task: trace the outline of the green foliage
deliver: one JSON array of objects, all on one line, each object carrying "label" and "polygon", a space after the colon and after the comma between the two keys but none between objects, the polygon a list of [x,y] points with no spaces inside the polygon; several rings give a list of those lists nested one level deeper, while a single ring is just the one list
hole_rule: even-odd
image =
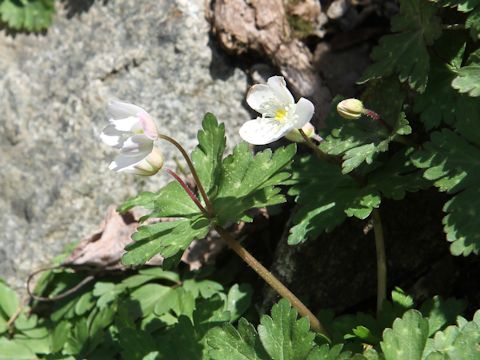
[{"label": "green foliage", "polygon": [[14,30],[19,30],[23,31],[36,32],[43,30],[49,27],[52,21],[52,18],[55,11],[54,4],[54,0],[0,0],[0,18],[2,22],[6,23],[8,27]]},{"label": "green foliage", "polygon": [[376,110],[382,119],[391,129],[387,129],[380,123],[366,117],[361,118],[355,121],[347,121],[339,116],[335,110],[340,98],[334,100],[328,117],[326,121],[331,132],[320,145],[320,149],[327,154],[336,156],[340,155],[343,159],[342,172],[348,174],[364,163],[371,164],[377,155],[388,150],[389,144],[399,136],[410,134],[411,129],[402,111],[403,100],[405,95],[398,85],[392,84],[386,81],[373,83],[365,95],[365,102],[366,106]]},{"label": "green foliage", "polygon": [[[392,327],[395,321],[403,316],[407,312],[415,308],[414,300],[407,294],[397,287],[392,292],[390,301],[384,301],[380,314],[376,317],[366,313],[346,314],[334,318],[332,313],[328,311],[323,311],[320,316],[322,321],[326,326],[331,336],[332,343],[344,344],[344,347],[352,351],[359,352],[363,350],[365,343],[379,349],[382,338],[382,334],[385,329]],[[428,324],[428,337],[430,337],[438,331],[443,330],[449,325],[454,324],[456,317],[464,311],[465,307],[465,302],[451,298],[446,300],[437,296],[429,299],[420,306],[420,311],[424,319]]]},{"label": "green foliage", "polygon": [[433,4],[424,0],[400,0],[400,13],[392,19],[392,35],[387,35],[381,38],[379,44],[373,51],[371,56],[375,63],[367,69],[360,82],[361,83],[389,75],[396,72],[401,82],[407,82],[412,89],[423,92],[427,86],[430,58],[427,48],[441,35],[440,19],[436,16],[437,7]]},{"label": "green foliage", "polygon": [[461,93],[468,93],[469,96],[476,97],[480,96],[480,87],[479,83],[480,77],[480,51],[477,51],[471,54],[466,65],[461,67],[457,71],[457,76],[453,79],[452,83],[452,87],[456,89]]},{"label": "green foliage", "polygon": [[[247,359],[267,360],[284,359],[330,360],[417,359],[478,359],[480,348],[480,310],[471,322],[457,316],[465,307],[463,302],[453,299],[443,300],[437,297],[430,299],[421,306],[420,311],[414,310],[413,299],[398,288],[392,294],[392,302],[385,302],[379,318],[367,314],[343,315],[331,321],[322,320],[328,325],[332,343],[325,345],[325,339],[310,331],[307,318],[298,319],[297,313],[285,299],[272,307],[271,315],[263,315],[257,327],[241,317],[236,326],[234,322],[250,308],[252,291],[248,285],[235,284],[229,287],[200,277],[200,272],[180,274],[156,268],[146,268],[121,279],[117,277],[98,282],[86,289],[47,308],[43,306],[40,314],[25,307],[6,334],[0,337],[0,359],[73,359],[80,358],[97,359],[114,358],[137,359]],[[70,273],[56,273],[47,287],[52,287],[75,275]],[[4,303],[12,293],[10,289],[0,295],[0,303]]]},{"label": "green foliage", "polygon": [[470,30],[470,34],[473,39],[478,40],[480,37],[480,2],[477,0],[437,0],[442,6],[457,7],[458,11],[465,13],[468,13],[465,23],[465,27]]},{"label": "green foliage", "polygon": [[295,196],[299,207],[293,218],[293,226],[288,240],[290,244],[297,244],[305,241],[309,238],[314,238],[324,231],[330,231],[343,222],[347,216],[354,216],[361,219],[368,217],[373,209],[379,206],[381,200],[379,193],[369,186],[364,187],[351,177],[343,175],[339,166],[320,161],[312,157],[305,157],[295,164],[294,173],[292,180],[293,184],[288,193]]},{"label": "green foliage", "polygon": [[401,319],[397,319],[395,320],[391,329],[387,329],[383,334],[383,340],[381,343],[381,347],[384,353],[386,359],[421,359],[423,351],[425,347],[428,336],[428,322],[418,311],[412,310],[408,310]]},{"label": "green foliage", "polygon": [[[424,174],[425,178],[432,180],[438,189],[456,195],[444,205],[444,211],[448,214],[443,218],[444,229],[447,235],[447,240],[452,241],[451,250],[454,255],[466,255],[472,253],[478,254],[480,250],[480,229],[476,220],[478,216],[480,207],[480,195],[477,184],[480,180],[479,165],[480,151],[477,144],[473,144],[450,130],[445,129],[432,134],[431,141],[424,145],[424,150],[418,151],[413,157],[415,165],[425,170]],[[476,132],[469,135],[479,138],[480,132]],[[477,130],[472,128],[471,132]]]},{"label": "green foliage", "polygon": [[238,359],[306,359],[316,345],[314,341],[315,334],[309,331],[309,324],[307,318],[297,319],[297,311],[291,308],[290,304],[286,300],[282,300],[272,308],[272,316],[264,315],[261,319],[261,325],[258,326],[258,334],[253,326],[243,319],[239,321],[238,330],[229,324],[211,330],[207,337],[207,343],[211,349],[209,354],[212,359],[222,359],[231,358],[232,351],[238,353]]},{"label": "green foliage", "polygon": [[[437,297],[425,305],[422,312],[413,309],[413,299],[399,290],[395,290],[392,303],[388,303],[378,320],[366,314],[338,318],[332,323],[333,342],[340,341],[335,345],[318,345],[319,339],[314,342],[315,335],[308,330],[308,322],[302,323],[306,319],[296,320],[297,314],[286,301],[282,300],[272,308],[272,316],[263,315],[257,332],[254,327],[244,319],[239,320],[237,328],[230,324],[211,329],[206,337],[211,359],[338,359],[380,359],[391,360],[434,359],[441,354],[440,359],[476,359],[480,353],[480,310],[476,314],[470,323],[461,317],[457,317],[457,326],[446,326],[455,321],[455,310],[460,311],[464,307],[456,300],[443,301]],[[365,351],[363,344],[370,344],[383,353],[370,349]],[[381,323],[386,319],[390,320],[386,323]],[[357,325],[362,323],[368,326]]]},{"label": "green foliage", "polygon": [[203,185],[208,196],[210,197],[214,196],[217,190],[223,174],[223,170],[221,164],[226,145],[225,130],[224,124],[218,124],[216,119],[212,114],[207,113],[203,121],[203,130],[198,131],[198,137],[199,145],[192,153],[192,159],[197,170],[200,180]]},{"label": "green foliage", "polygon": [[290,163],[296,151],[296,146],[292,144],[278,149],[273,153],[268,149],[253,155],[245,142],[234,147],[233,154],[225,158],[223,162],[224,175],[220,183],[217,197],[212,200],[217,214],[219,223],[223,225],[233,222],[237,222],[245,216],[246,211],[252,208],[257,208],[284,203],[285,199],[276,185],[281,185],[290,177],[290,173],[284,170]]},{"label": "green foliage", "polygon": [[126,265],[131,265],[144,264],[155,255],[160,253],[166,259],[172,258],[183,252],[190,244],[195,239],[205,238],[209,230],[208,221],[201,217],[190,220],[186,220],[167,222],[162,222],[140,227],[132,237],[135,242],[129,245],[124,249],[128,252],[122,258],[122,262]]},{"label": "green foliage", "polygon": [[390,157],[379,157],[389,149],[389,144],[412,131],[402,111],[402,107],[405,94],[398,85],[393,85],[387,81],[378,81],[372,83],[364,96],[366,104],[378,110],[381,117],[391,130],[369,118],[363,118],[353,121],[347,121],[339,116],[335,109],[339,99],[335,100],[326,122],[330,133],[320,145],[320,149],[330,155],[343,155],[342,167],[311,157],[306,157],[295,163],[289,194],[294,196],[299,206],[293,218],[293,226],[288,240],[290,244],[297,244],[316,237],[324,231],[331,231],[348,217],[366,219],[374,208],[379,207],[382,195],[397,200],[402,199],[407,192],[413,192],[427,187],[428,182],[422,179],[420,171],[416,171],[409,158],[412,149],[407,148]]},{"label": "green foliage", "polygon": [[480,311],[475,314],[473,321],[469,322],[459,316],[456,326],[451,326],[442,331],[436,332],[433,338],[428,338],[429,327],[428,322],[417,310],[408,310],[401,319],[396,319],[393,325],[392,329],[385,330],[381,346],[386,360],[395,359],[425,359],[429,360],[440,359],[477,359],[480,355],[480,350],[478,346],[480,343]]},{"label": "green foliage", "polygon": [[[238,319],[250,306],[252,291],[251,286],[235,284],[227,287],[219,283],[197,277],[197,273],[187,273],[181,276],[177,273],[163,270],[159,268],[148,268],[119,280],[109,281],[98,282],[81,292],[55,303],[45,313],[46,307],[42,307],[42,314],[30,314],[30,308],[25,308],[9,329],[9,333],[0,336],[0,359],[63,359],[72,358],[105,359],[115,358],[138,359],[204,359],[205,346],[204,337],[209,330],[219,324],[229,323]],[[56,274],[48,286],[54,286],[75,275],[64,272]],[[8,303],[15,293],[4,285],[5,291],[0,293],[0,304]],[[7,319],[4,314],[0,314],[0,318]]]},{"label": "green foliage", "polygon": [[213,114],[206,114],[203,123],[203,128],[198,134],[199,145],[191,154],[200,179],[215,210],[215,216],[210,219],[203,214],[181,186],[176,182],[171,182],[156,193],[145,192],[133,199],[126,201],[118,210],[124,212],[136,206],[140,206],[151,211],[142,220],[150,218],[174,218],[175,221],[155,223],[141,226],[132,237],[135,242],[126,248],[127,252],[121,260],[127,265],[141,265],[157,254],[161,254],[166,260],[164,266],[172,266],[176,264],[184,251],[194,239],[203,239],[213,224],[227,225],[243,220],[250,220],[247,213],[251,209],[278,204],[286,201],[278,186],[284,183],[291,175],[285,169],[290,163],[296,151],[296,145],[292,145],[272,151],[268,149],[254,155],[246,143],[241,143],[234,148],[232,154],[224,158],[226,144],[224,125],[219,124]]}]

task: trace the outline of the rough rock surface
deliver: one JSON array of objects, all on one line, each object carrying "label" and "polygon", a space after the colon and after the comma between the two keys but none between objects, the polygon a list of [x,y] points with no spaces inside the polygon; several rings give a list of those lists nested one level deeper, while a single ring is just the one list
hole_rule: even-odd
[{"label": "rough rock surface", "polygon": [[[190,149],[196,144],[195,136],[205,112],[212,111],[226,124],[231,145],[240,124],[250,117],[241,105],[247,85],[246,75],[241,70],[230,66],[222,56],[209,46],[208,23],[204,17],[204,0],[128,0],[120,2],[85,2],[89,8],[77,12],[72,2],[66,2],[68,8],[59,11],[52,26],[45,35],[18,34],[14,37],[0,32],[0,190],[0,224],[0,276],[17,288],[21,287],[27,275],[32,269],[47,263],[69,243],[83,238],[93,231],[104,216],[108,205],[118,203],[141,190],[154,188],[167,179],[165,174],[145,181],[126,175],[118,175],[108,170],[107,165],[114,152],[99,142],[98,134],[106,123],[105,104],[112,97],[141,105],[157,119],[161,131],[175,136]],[[174,150],[166,143],[164,151],[172,167]]]}]

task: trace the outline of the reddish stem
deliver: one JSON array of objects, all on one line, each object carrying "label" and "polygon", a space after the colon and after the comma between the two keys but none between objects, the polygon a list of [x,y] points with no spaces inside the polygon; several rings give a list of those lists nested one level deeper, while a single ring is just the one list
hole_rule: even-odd
[{"label": "reddish stem", "polygon": [[208,213],[206,209],[203,206],[198,199],[191,190],[181,178],[173,171],[169,169],[165,170],[173,177],[177,180],[177,181],[182,187],[188,195],[201,211],[208,217]]},{"label": "reddish stem", "polygon": [[366,109],[365,109],[363,113],[367,116],[371,118],[373,120],[378,122],[383,126],[390,132],[394,131],[393,130],[393,128],[382,119],[381,118],[379,114],[372,110]]}]

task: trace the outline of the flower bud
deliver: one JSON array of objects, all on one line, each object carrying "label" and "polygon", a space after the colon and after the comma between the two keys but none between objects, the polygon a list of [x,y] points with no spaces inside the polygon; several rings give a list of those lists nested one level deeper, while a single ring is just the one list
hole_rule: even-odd
[{"label": "flower bud", "polygon": [[356,119],[360,118],[364,111],[363,103],[359,100],[354,98],[350,98],[342,101],[337,105],[337,111],[339,115],[345,119]]},{"label": "flower bud", "polygon": [[164,159],[162,154],[159,149],[154,147],[149,155],[133,166],[133,168],[128,172],[138,175],[146,176],[150,176],[154,175],[162,168],[164,163]]},{"label": "flower bud", "polygon": [[[290,141],[300,143],[305,141],[303,137],[300,133],[298,129],[293,129],[284,136]],[[306,123],[302,128],[302,129],[309,139],[315,135],[315,130],[314,126],[310,123]]]}]

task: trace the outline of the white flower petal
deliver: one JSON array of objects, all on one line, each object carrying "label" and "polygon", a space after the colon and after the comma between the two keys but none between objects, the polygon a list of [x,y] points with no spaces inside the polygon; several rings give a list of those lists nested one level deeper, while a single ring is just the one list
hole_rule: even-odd
[{"label": "white flower petal", "polygon": [[249,106],[254,110],[262,114],[269,110],[270,104],[277,102],[275,96],[269,86],[262,84],[256,84],[251,87],[247,93],[246,100]]},{"label": "white flower petal", "polygon": [[133,135],[124,141],[121,150],[122,154],[131,155],[135,156],[139,153],[147,154],[151,152],[153,147],[153,141],[144,135]]},{"label": "white flower petal", "polygon": [[123,119],[115,120],[111,120],[111,125],[113,125],[116,130],[126,132],[130,132],[138,130],[142,130],[142,129],[139,118],[137,117],[128,117]]},{"label": "white flower petal", "polygon": [[104,129],[100,135],[101,140],[106,144],[113,147],[117,147],[118,148],[122,146],[123,142],[122,136],[124,133],[117,130],[115,128],[113,125],[108,125],[108,126],[104,128]]},{"label": "white flower petal", "polygon": [[134,166],[145,159],[149,154],[148,150],[146,153],[140,152],[134,155],[122,153],[116,157],[109,165],[109,169],[119,172],[125,171]]},{"label": "white flower petal", "polygon": [[312,102],[302,97],[297,103],[295,109],[296,118],[294,122],[293,123],[293,127],[298,129],[301,128],[310,121],[314,113],[314,106]]},{"label": "white flower petal", "polygon": [[286,82],[282,76],[273,76],[268,79],[267,83],[269,87],[275,96],[278,101],[283,104],[293,104],[294,100],[293,96],[286,86]]},{"label": "white flower petal", "polygon": [[257,119],[248,121],[242,125],[239,131],[240,135],[242,139],[251,144],[258,145],[264,145],[272,142],[277,140],[283,136],[293,128],[290,124],[282,124],[272,119],[262,118],[257,118]]},{"label": "white flower petal", "polygon": [[158,137],[158,132],[155,123],[148,113],[141,113],[139,116],[139,122],[144,134],[149,138],[153,140],[157,139]]},{"label": "white flower petal", "polygon": [[110,116],[115,120],[121,119],[129,117],[135,117],[142,113],[146,113],[146,111],[142,108],[133,104],[117,101],[110,101],[107,110]]}]

